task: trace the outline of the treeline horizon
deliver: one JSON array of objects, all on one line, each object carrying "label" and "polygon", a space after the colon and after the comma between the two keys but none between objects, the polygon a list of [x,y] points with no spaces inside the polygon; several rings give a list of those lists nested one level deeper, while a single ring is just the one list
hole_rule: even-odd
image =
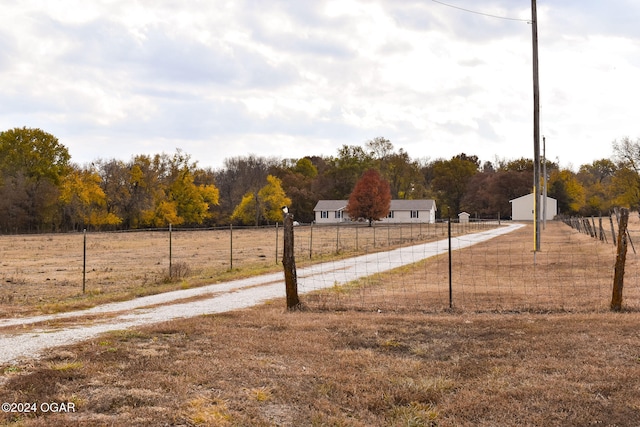
[{"label": "treeline horizon", "polygon": [[[54,136],[39,129],[22,127],[0,132],[0,233],[68,231],[85,229],[110,230],[153,228],[169,226],[209,227],[233,224],[246,225],[272,224],[282,220],[281,207],[287,204],[298,222],[308,223],[314,220],[313,208],[319,199],[348,199],[357,181],[367,170],[374,169],[389,183],[392,199],[435,199],[440,219],[465,211],[478,218],[509,218],[511,213],[510,200],[533,192],[533,159],[524,158],[481,162],[476,155],[461,153],[448,159],[414,159],[402,148],[396,149],[388,139],[377,137],[361,145],[343,145],[335,155],[312,155],[297,159],[258,156],[251,154],[224,159],[222,168],[202,167],[188,154],[179,149],[173,154],[136,155],[127,161],[116,159],[98,159],[86,165],[73,164],[68,149]],[[637,209],[640,205],[640,140],[623,139],[612,143],[613,157],[581,165],[576,173],[547,160],[547,195],[558,200],[558,214],[587,216],[606,214],[615,206]]]}]

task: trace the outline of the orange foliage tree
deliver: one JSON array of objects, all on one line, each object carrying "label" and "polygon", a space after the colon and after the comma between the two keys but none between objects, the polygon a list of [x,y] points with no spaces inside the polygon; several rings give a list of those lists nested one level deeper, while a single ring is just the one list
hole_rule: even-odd
[{"label": "orange foliage tree", "polygon": [[350,217],[354,219],[362,218],[367,220],[371,227],[374,220],[379,220],[387,216],[389,212],[391,197],[390,186],[388,182],[382,178],[378,171],[374,169],[368,169],[356,183],[354,188],[349,198],[346,210]]}]

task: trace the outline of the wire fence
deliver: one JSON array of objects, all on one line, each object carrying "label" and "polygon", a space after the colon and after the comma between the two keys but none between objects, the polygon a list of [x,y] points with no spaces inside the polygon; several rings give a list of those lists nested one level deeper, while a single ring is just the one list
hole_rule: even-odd
[{"label": "wire fence", "polygon": [[[587,311],[608,309],[612,287],[615,247],[610,240],[595,239],[558,221],[549,222],[542,234],[541,251],[534,254],[531,223],[505,234],[505,223],[487,222],[420,224],[386,224],[302,225],[295,228],[295,251],[304,303],[311,309],[413,310],[431,312],[450,309],[481,311],[556,311],[560,310]],[[182,287],[220,282],[235,277],[281,270],[283,228],[275,225],[270,227],[228,227],[202,230],[166,229],[111,233],[82,233],[0,236],[0,309],[16,314],[23,307],[97,295],[144,294],[169,283]],[[636,255],[632,253],[627,258],[623,307],[633,310],[640,309],[640,280]],[[629,221],[629,232],[634,241],[640,240],[640,218],[635,213]],[[448,229],[451,225],[452,250],[449,260]],[[487,237],[487,241],[478,241],[480,235]]]},{"label": "wire fence", "polygon": [[[435,312],[450,309],[469,311],[531,311],[536,312],[559,311],[593,311],[608,310],[611,302],[616,246],[593,239],[570,228],[560,222],[549,223],[542,235],[541,251],[533,252],[533,227],[528,225],[507,234],[497,236],[481,243],[475,243],[470,236],[460,236],[451,248],[464,247],[453,251],[449,262],[446,241],[439,242],[438,255],[426,258],[426,253],[415,254],[416,263],[409,261],[405,267],[370,275],[350,284],[352,289],[349,293],[338,287],[329,288],[306,297],[312,306],[322,309],[349,309]],[[628,310],[640,310],[640,278],[637,256],[629,250],[626,266],[623,307]],[[631,234],[640,234],[637,224]]]}]

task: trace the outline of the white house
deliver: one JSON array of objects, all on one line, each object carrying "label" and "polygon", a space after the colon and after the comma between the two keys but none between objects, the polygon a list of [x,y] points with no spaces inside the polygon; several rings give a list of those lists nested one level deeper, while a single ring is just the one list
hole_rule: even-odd
[{"label": "white house", "polygon": [[[435,223],[436,205],[435,200],[391,200],[389,214],[380,221],[390,223]],[[347,200],[320,200],[314,209],[315,222],[319,224],[338,223],[352,220],[346,212]]]},{"label": "white house", "polygon": [[[533,221],[533,215],[534,209],[533,202],[534,200],[533,193],[531,193],[509,201],[512,207],[512,220],[517,221]],[[557,213],[557,200],[547,196],[546,220],[553,220]],[[539,198],[540,219],[543,220],[543,210],[544,196],[540,195]]]},{"label": "white house", "polygon": [[346,207],[349,201],[345,200],[319,200],[315,207],[314,212],[315,222],[319,224],[337,223],[347,221],[351,221],[346,211]]}]

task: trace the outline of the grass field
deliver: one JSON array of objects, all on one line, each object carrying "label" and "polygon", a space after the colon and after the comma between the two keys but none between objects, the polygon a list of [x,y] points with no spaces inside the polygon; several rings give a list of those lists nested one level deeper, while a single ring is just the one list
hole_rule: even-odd
[{"label": "grass field", "polygon": [[[0,317],[65,311],[90,307],[97,304],[188,287],[198,286],[272,271],[281,271],[282,243],[282,228],[272,227],[191,231],[173,231],[170,238],[168,231],[113,233],[86,233],[86,267],[84,263],[84,233],[32,235],[0,235]],[[296,256],[298,265],[333,259],[443,238],[446,234],[446,224],[433,224],[388,226],[379,224],[375,227],[357,226],[302,226],[295,229]],[[486,224],[466,225],[454,224],[453,235],[458,235],[492,227]],[[170,252],[173,277],[169,276]],[[85,271],[85,293],[83,293],[83,267]]]},{"label": "grass field", "polygon": [[[535,269],[526,248],[530,245],[530,227],[454,253],[456,300],[455,310],[446,310],[447,292],[439,288],[443,299],[440,309],[425,310],[414,302],[425,300],[420,285],[400,286],[408,282],[429,286],[447,272],[443,260],[433,259],[322,294],[304,296],[306,311],[286,312],[282,299],[247,310],[164,323],[134,330],[117,331],[77,345],[56,349],[40,360],[28,360],[0,367],[0,400],[4,402],[43,402],[72,403],[77,412],[65,413],[1,414],[6,425],[37,426],[149,425],[226,426],[638,426],[640,421],[640,324],[636,256],[629,254],[624,313],[608,312],[615,252],[610,244],[600,243],[561,224],[550,224]],[[493,310],[497,296],[505,310]]]}]

